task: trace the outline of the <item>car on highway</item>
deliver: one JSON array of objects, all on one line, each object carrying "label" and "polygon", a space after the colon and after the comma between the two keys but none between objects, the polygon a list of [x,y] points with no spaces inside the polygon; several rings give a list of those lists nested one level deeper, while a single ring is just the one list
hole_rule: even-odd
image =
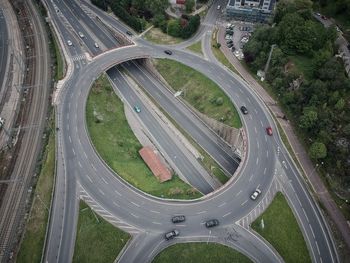
[{"label": "car on highway", "polygon": [[208,228],[214,227],[218,225],[219,225],[219,221],[216,219],[213,219],[209,220],[205,222],[205,226]]},{"label": "car on highway", "polygon": [[178,236],[180,232],[179,231],[175,229],[176,230],[173,230],[165,234],[165,239],[168,240],[172,239],[177,236]]},{"label": "car on highway", "polygon": [[72,41],[71,40],[67,40],[67,42],[68,46],[72,46]]},{"label": "car on highway", "polygon": [[185,216],[183,215],[179,215],[172,217],[172,219],[171,219],[173,223],[178,223],[186,221],[185,220]]},{"label": "car on highway", "polygon": [[83,33],[81,32],[78,33],[81,38],[84,38],[85,37]]},{"label": "car on highway", "polygon": [[252,194],[250,198],[253,200],[256,200],[261,193],[261,190],[257,188]]},{"label": "car on highway", "polygon": [[246,107],[245,106],[241,106],[240,110],[241,110],[242,113],[246,115],[247,113],[248,115],[248,111]]},{"label": "car on highway", "polygon": [[136,105],[134,107],[135,112],[140,113],[141,111],[140,107]]},{"label": "car on highway", "polygon": [[217,7],[217,10],[220,10],[221,6],[219,4]]},{"label": "car on highway", "polygon": [[95,48],[99,48],[99,47],[98,43],[95,42],[94,44]]},{"label": "car on highway", "polygon": [[164,53],[168,55],[172,55],[172,51],[170,50],[165,50]]},{"label": "car on highway", "polygon": [[227,44],[228,49],[229,48],[232,48],[233,47],[233,43],[231,43]]},{"label": "car on highway", "polygon": [[266,128],[266,131],[269,136],[272,136],[273,132],[272,133],[272,128],[270,126]]},{"label": "car on highway", "polygon": [[126,34],[130,36],[133,36],[132,32],[128,31],[126,31]]},{"label": "car on highway", "polygon": [[226,41],[226,45],[227,44],[233,43],[233,41],[234,40],[230,39]]}]

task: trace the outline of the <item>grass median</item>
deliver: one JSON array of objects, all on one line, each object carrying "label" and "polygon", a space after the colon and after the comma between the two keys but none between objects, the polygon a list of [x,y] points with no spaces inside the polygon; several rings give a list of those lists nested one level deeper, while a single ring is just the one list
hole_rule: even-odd
[{"label": "grass median", "polygon": [[187,47],[187,49],[188,49],[196,53],[203,55],[202,49],[202,45],[201,41],[199,41]]},{"label": "grass median", "polygon": [[226,94],[222,91],[218,85],[203,74],[181,63],[167,59],[156,59],[154,62],[156,68],[163,77],[175,91],[183,91],[185,100],[196,109],[209,117],[226,124],[226,125],[237,128],[241,128],[242,126],[238,112]]},{"label": "grass median", "polygon": [[178,262],[195,263],[199,262],[204,263],[220,262],[221,263],[248,263],[252,261],[244,255],[237,251],[229,247],[220,244],[210,243],[180,243],[171,246],[162,251],[161,253],[156,256],[152,263],[174,263]]},{"label": "grass median", "polygon": [[[268,241],[280,254],[286,263],[302,262],[305,263],[311,261],[306,244],[301,231],[292,211],[282,193],[278,192],[275,198],[265,212],[252,223],[252,228]],[[263,218],[263,226],[261,222]]]},{"label": "grass median", "polygon": [[51,200],[51,195],[53,187],[55,163],[55,134],[51,131],[49,136],[48,143],[44,152],[42,165],[35,191],[32,207],[26,227],[23,240],[21,244],[19,253],[17,257],[17,262],[41,262],[42,252],[44,244],[49,211]]},{"label": "grass median", "polygon": [[138,153],[142,146],[133,133],[126,119],[124,112],[124,106],[122,102],[114,92],[106,76],[103,75],[94,83],[87,101],[86,112],[87,124],[91,139],[98,153],[115,172],[131,184],[145,192],[160,197],[182,199],[192,199],[200,197],[202,195],[189,185],[185,183],[175,175],[172,180],[162,183],[159,182],[146,165]]},{"label": "grass median", "polygon": [[73,259],[73,263],[84,263],[90,262],[99,263],[114,262],[114,261],[127,242],[130,238],[129,234],[115,227],[96,214],[82,201],[80,203],[78,224],[77,229],[77,235]]}]

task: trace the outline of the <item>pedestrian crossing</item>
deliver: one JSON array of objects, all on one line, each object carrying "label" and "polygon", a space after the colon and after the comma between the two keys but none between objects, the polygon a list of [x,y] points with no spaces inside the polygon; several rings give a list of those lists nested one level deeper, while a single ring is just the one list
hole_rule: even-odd
[{"label": "pedestrian crossing", "polygon": [[79,55],[77,55],[71,58],[73,59],[71,60],[76,61],[85,60],[86,59],[85,55],[81,54]]}]

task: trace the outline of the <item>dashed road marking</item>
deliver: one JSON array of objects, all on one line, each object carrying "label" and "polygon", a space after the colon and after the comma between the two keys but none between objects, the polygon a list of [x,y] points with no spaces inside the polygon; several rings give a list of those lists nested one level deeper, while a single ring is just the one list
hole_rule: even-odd
[{"label": "dashed road marking", "polygon": [[217,207],[221,207],[225,205],[227,203],[225,202],[224,202]]},{"label": "dashed road marking", "polygon": [[227,213],[221,217],[223,217],[223,218],[231,214],[233,212],[229,212]]},{"label": "dashed road marking", "polygon": [[242,203],[241,204],[242,207],[244,205],[249,201],[247,200]]}]

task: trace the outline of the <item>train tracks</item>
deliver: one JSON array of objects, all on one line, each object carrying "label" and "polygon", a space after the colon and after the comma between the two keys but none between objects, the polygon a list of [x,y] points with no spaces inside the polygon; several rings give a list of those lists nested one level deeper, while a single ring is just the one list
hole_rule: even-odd
[{"label": "train tracks", "polygon": [[31,187],[35,173],[35,167],[41,148],[42,135],[44,130],[50,91],[50,66],[47,36],[45,34],[45,30],[39,20],[41,15],[36,14],[36,10],[31,1],[12,1],[22,33],[25,46],[26,69],[22,89],[22,105],[16,121],[16,127],[18,128],[16,144],[13,150],[12,166],[9,170],[8,182],[5,187],[0,188],[3,190],[0,211],[0,262],[7,262],[11,261],[23,231],[23,225],[26,213],[27,202],[31,193]]}]

